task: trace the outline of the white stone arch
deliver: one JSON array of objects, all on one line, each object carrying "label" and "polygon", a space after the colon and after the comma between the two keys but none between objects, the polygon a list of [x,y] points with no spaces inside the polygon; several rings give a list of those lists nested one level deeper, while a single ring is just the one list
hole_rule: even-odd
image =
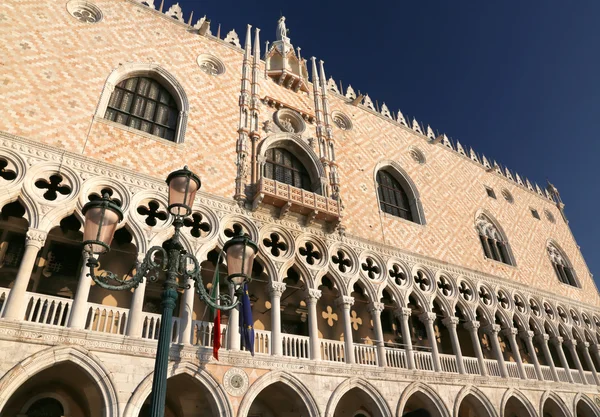
[{"label": "white stone arch", "polygon": [[294,257],[292,263],[285,269],[280,270],[285,273],[291,268],[296,268],[300,274],[301,278],[305,283],[308,288],[312,289],[316,289],[315,284],[315,280],[313,274],[304,264],[301,259]]},{"label": "white stone arch", "polygon": [[279,276],[277,268],[273,262],[268,256],[263,253],[259,252],[256,256],[254,261],[256,264],[257,260],[264,268],[264,272],[268,275],[270,282],[277,282],[284,278]]},{"label": "white stone arch", "polygon": [[512,315],[510,311],[502,309],[501,307],[497,307],[493,312],[494,323],[496,323],[496,315],[500,316],[501,323],[498,323],[504,328],[506,327],[511,328],[512,326]]},{"label": "white stone arch", "polygon": [[454,311],[452,307],[452,303],[441,294],[436,294],[432,295],[431,306],[432,311],[434,307],[434,303],[437,302],[442,309],[444,314],[445,314],[444,318],[449,317],[453,317],[454,315]]},{"label": "white stone arch", "polygon": [[[219,411],[218,415],[224,417],[233,417],[232,407],[228,397],[221,385],[211,374],[201,367],[188,362],[170,362],[167,372],[167,379],[181,374],[185,374],[190,376],[201,383],[207,390]],[[137,417],[146,399],[151,392],[153,377],[154,373],[150,372],[136,387],[128,401],[122,417]]]},{"label": "white stone arch", "polygon": [[539,411],[539,416],[543,416],[544,405],[548,399],[552,399],[558,406],[563,413],[565,417],[572,417],[573,414],[569,408],[556,392],[552,391],[545,391],[542,396],[540,400]]},{"label": "white stone arch", "polygon": [[383,291],[387,289],[392,297],[394,302],[396,303],[398,308],[401,308],[405,306],[403,303],[404,297],[400,289],[396,286],[388,281],[383,281],[385,282],[380,283],[377,289],[376,295],[377,299],[376,301],[380,301],[383,296]]},{"label": "white stone arch", "polygon": [[[455,310],[457,308],[460,310],[467,320],[472,321],[474,321],[476,316],[475,315],[475,310],[474,310],[477,306],[477,304],[473,305],[474,304],[470,304],[461,297],[459,297],[457,301],[454,305]],[[455,312],[453,311],[453,312],[455,316]]]},{"label": "white stone arch", "polygon": [[349,296],[348,287],[343,279],[340,275],[336,268],[330,266],[324,273],[320,274],[319,278],[320,279],[316,280],[316,284],[320,283],[323,277],[327,276],[331,277],[333,282],[338,290],[340,296]]},{"label": "white stone arch", "polygon": [[311,190],[321,195],[325,195],[323,186],[329,183],[322,164],[319,157],[314,151],[311,146],[298,135],[285,132],[287,133],[274,133],[266,137],[259,145],[257,151],[257,157],[259,161],[259,170],[258,174],[259,180],[263,175],[263,168],[267,150],[276,147],[286,149],[292,152],[304,166],[309,174],[311,181]]},{"label": "white stone arch", "polygon": [[3,389],[0,393],[0,410],[2,410],[10,398],[23,383],[40,372],[60,363],[70,362],[78,366],[84,371],[96,382],[96,386],[99,390],[104,404],[103,417],[119,417],[119,403],[116,390],[110,373],[94,354],[80,347],[70,346],[57,346],[43,350],[32,355],[20,362],[8,371],[0,380],[0,385]]},{"label": "white stone arch", "polygon": [[134,77],[146,77],[151,78],[159,82],[173,97],[176,102],[179,109],[179,115],[177,125],[177,129],[174,142],[183,144],[187,125],[187,120],[189,113],[189,101],[185,92],[182,86],[172,74],[162,67],[154,63],[128,62],[121,64],[110,73],[102,90],[95,114],[96,118],[104,118],[111,94],[118,83],[126,79]]},{"label": "white stone arch", "polygon": [[51,210],[43,216],[40,220],[39,229],[44,231],[49,232],[54,228],[59,226],[61,221],[65,218],[74,215],[81,224],[81,230],[83,233],[84,217],[80,210],[78,209],[75,201],[73,201],[68,204],[63,206],[56,207]]},{"label": "white stone arch", "polygon": [[[473,229],[478,240],[480,233],[484,231],[479,229],[485,228],[482,223],[482,219],[487,220],[489,223],[495,230],[505,245],[506,250],[509,260],[509,264],[512,266],[517,266],[516,259],[513,253],[511,245],[508,236],[496,218],[486,209],[480,209],[475,212]],[[487,230],[486,235],[489,236],[489,233],[495,233],[489,226],[485,229]]]},{"label": "white stone arch", "polygon": [[432,300],[416,288],[409,288],[404,295],[403,305],[405,306],[409,304],[409,300],[411,295],[420,303],[422,308],[423,308],[424,312],[431,312]]},{"label": "white stone arch", "polygon": [[0,186],[0,193],[2,196],[2,200],[0,200],[0,204],[4,205],[4,198],[14,201],[19,195],[23,185],[22,183],[28,172],[28,165],[20,154],[8,148],[2,148],[0,151],[0,156],[7,160],[9,167],[13,164],[16,178],[9,183],[5,185]]},{"label": "white stone arch", "polygon": [[309,417],[318,417],[321,415],[317,405],[309,389],[298,379],[294,376],[284,371],[270,371],[256,380],[248,389],[243,398],[238,409],[237,417],[247,417],[248,413],[253,402],[262,390],[272,384],[279,382],[284,384],[291,389],[300,397],[309,413]]},{"label": "white stone arch", "polygon": [[454,402],[453,417],[459,417],[459,411],[463,400],[469,395],[471,395],[479,401],[483,407],[490,417],[498,417],[498,414],[494,406],[488,397],[484,394],[477,388],[471,385],[467,385],[460,390]]},{"label": "white stone arch", "polygon": [[413,221],[418,224],[426,225],[426,221],[420,195],[416,185],[408,174],[397,161],[391,160],[382,160],[377,163],[373,172],[373,183],[375,187],[375,196],[377,200],[377,206],[381,212],[378,192],[377,173],[381,170],[385,170],[397,180],[403,188],[409,199],[409,204]]},{"label": "white stone arch", "polygon": [[377,295],[377,290],[372,282],[361,274],[358,274],[352,278],[348,281],[347,290],[348,294],[351,294],[353,292],[353,288],[355,284],[360,283],[364,289],[365,293],[370,302],[378,302]]},{"label": "white stone arch", "polygon": [[38,228],[40,216],[41,216],[39,208],[32,198],[28,195],[24,193],[21,193],[14,197],[10,196],[6,196],[7,198],[0,203],[0,210],[6,205],[15,202],[19,202],[25,210],[23,217],[28,223],[28,227],[34,229]]},{"label": "white stone arch", "polygon": [[21,409],[20,412],[21,415],[25,415],[31,406],[37,401],[46,398],[50,398],[54,399],[60,403],[63,409],[64,414],[63,417],[71,417],[71,411],[69,406],[69,402],[62,394],[54,392],[44,392],[34,396],[27,401]]},{"label": "white stone arch", "polygon": [[573,402],[573,408],[575,415],[577,412],[577,407],[580,401],[584,402],[595,414],[595,415],[600,416],[600,407],[597,406],[587,395],[580,392],[578,392],[575,396]]},{"label": "white stone arch", "polygon": [[425,383],[419,382],[413,382],[403,391],[398,402],[396,413],[396,417],[402,417],[405,406],[411,396],[412,395],[418,392],[426,396],[433,404],[441,417],[450,417],[450,413],[448,410],[446,405],[435,389]]},{"label": "white stone arch", "polygon": [[520,401],[527,410],[531,417],[537,417],[538,415],[535,408],[529,400],[521,391],[511,388],[505,392],[502,398],[500,412],[500,417],[510,417],[505,414],[505,409],[507,404],[511,397],[515,397],[519,401]]},{"label": "white stone arch", "polygon": [[383,396],[375,387],[365,380],[357,377],[347,379],[336,387],[329,399],[324,416],[325,417],[333,417],[337,406],[343,395],[352,389],[358,388],[371,398],[378,408],[379,414],[383,417],[392,417],[391,412]]}]

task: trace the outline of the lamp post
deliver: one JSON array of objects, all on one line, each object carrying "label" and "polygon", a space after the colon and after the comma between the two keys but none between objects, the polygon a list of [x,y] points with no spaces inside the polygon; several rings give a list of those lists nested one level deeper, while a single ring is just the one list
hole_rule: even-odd
[{"label": "lamp post", "polygon": [[[82,210],[85,217],[83,250],[89,254],[87,265],[90,271],[89,275],[100,287],[112,290],[128,290],[138,286],[145,277],[151,281],[158,281],[160,271],[165,271],[161,305],[162,310],[151,397],[151,417],[164,417],[166,394],[168,360],[172,329],[172,317],[178,294],[177,290],[190,287],[187,283],[189,279],[193,279],[195,289],[201,299],[214,309],[230,310],[236,307],[239,301],[239,296],[234,300],[227,294],[220,295],[217,299],[212,298],[204,288],[200,272],[200,264],[194,256],[185,251],[181,242],[181,230],[185,218],[191,214],[195,196],[201,185],[199,178],[186,167],[169,174],[166,181],[169,188],[169,213],[174,216],[174,235],[162,246],[155,246],[149,249],[133,277],[126,279],[106,270],[97,275],[98,256],[109,251],[118,223],[123,220],[123,214],[120,208],[105,195],[100,199],[88,202]],[[249,281],[253,263],[258,247],[248,236],[240,232],[225,243],[217,264],[225,252],[228,271],[228,279],[234,287],[236,295],[241,293],[243,283]]]}]

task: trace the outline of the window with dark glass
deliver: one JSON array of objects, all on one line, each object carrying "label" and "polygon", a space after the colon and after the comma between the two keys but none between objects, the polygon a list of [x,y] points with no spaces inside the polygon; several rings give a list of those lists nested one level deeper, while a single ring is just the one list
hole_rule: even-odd
[{"label": "window with dark glass", "polygon": [[482,247],[486,258],[492,259],[512,266],[511,258],[509,255],[508,243],[493,223],[487,217],[482,215],[478,219],[476,225],[479,235]]},{"label": "window with dark glass", "polygon": [[264,171],[264,177],[299,188],[311,191],[311,183],[310,178],[306,169],[303,165],[292,153],[285,149],[279,148],[272,148],[267,150],[266,155],[266,159]]},{"label": "window with dark glass", "polygon": [[116,122],[171,141],[175,141],[176,130],[179,112],[176,102],[169,92],[155,80],[143,77],[134,77],[120,82],[115,88],[110,98],[105,116],[106,119]]},{"label": "window with dark glass", "polygon": [[413,218],[410,209],[410,202],[407,194],[399,182],[389,173],[385,171],[379,171],[377,175],[378,193],[381,210],[392,215],[397,216],[413,222]]},{"label": "window with dark glass", "polygon": [[577,282],[572,268],[565,255],[557,247],[552,244],[549,244],[547,250],[554,269],[559,281],[565,284],[577,287]]}]

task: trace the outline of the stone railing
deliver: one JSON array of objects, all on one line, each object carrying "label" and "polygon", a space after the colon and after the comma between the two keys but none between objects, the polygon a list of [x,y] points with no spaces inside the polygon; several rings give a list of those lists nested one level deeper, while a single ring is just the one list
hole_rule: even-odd
[{"label": "stone railing", "polygon": [[491,359],[484,359],[484,361],[488,375],[490,376],[497,377],[501,377],[501,374],[499,365],[497,360]]},{"label": "stone railing", "polygon": [[298,358],[303,359],[310,359],[310,353],[309,349],[310,343],[310,338],[306,336],[293,335],[284,333],[282,336],[282,354],[285,356]]},{"label": "stone railing", "polygon": [[344,356],[345,350],[344,342],[335,341],[324,339],[320,339],[321,352],[321,356],[322,360],[337,362],[345,362]]},{"label": "stone railing", "polygon": [[552,372],[550,366],[542,365],[540,365],[540,366],[542,373],[543,379],[546,381],[552,381],[554,380],[552,374]]},{"label": "stone railing", "polygon": [[508,371],[508,376],[512,378],[520,378],[520,376],[517,363],[515,362],[511,362],[508,361],[504,363],[506,363],[507,373]]},{"label": "stone railing", "polygon": [[92,303],[88,303],[88,311],[85,328],[87,330],[115,334],[125,335],[129,311],[128,309],[121,308]]},{"label": "stone railing", "polygon": [[354,344],[354,349],[355,363],[363,365],[370,365],[377,366],[378,364],[377,353],[375,345],[358,344]]},{"label": "stone railing", "polygon": [[340,205],[338,201],[318,194],[270,179],[263,177],[257,185],[257,189],[253,204],[255,208],[262,202],[276,206],[281,208],[280,217],[285,214],[288,210],[328,221],[337,222],[341,216],[340,211]]},{"label": "stone railing", "polygon": [[479,365],[477,358],[469,357],[463,357],[463,361],[466,373],[468,374],[475,375],[481,375],[481,373]]},{"label": "stone railing", "polygon": [[431,352],[415,351],[414,353],[415,365],[417,369],[422,370],[432,371],[434,370]]},{"label": "stone railing", "polygon": [[440,360],[441,368],[443,372],[452,373],[458,373],[458,369],[456,357],[457,356],[445,354],[440,354]]},{"label": "stone railing", "polygon": [[406,357],[406,353],[404,349],[400,349],[385,347],[386,357],[386,362],[389,367],[399,368],[403,368],[408,369],[408,365]]},{"label": "stone railing", "polygon": [[67,326],[72,306],[72,300],[65,298],[27,292],[25,317],[25,321],[57,326]]},{"label": "stone railing", "polygon": [[532,364],[525,363],[523,364],[527,378],[528,379],[533,380],[537,379],[537,375],[535,370],[535,366]]}]

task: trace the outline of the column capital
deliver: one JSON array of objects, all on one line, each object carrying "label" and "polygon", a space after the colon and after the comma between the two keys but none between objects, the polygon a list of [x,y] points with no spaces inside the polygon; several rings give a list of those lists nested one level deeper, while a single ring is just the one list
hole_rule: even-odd
[{"label": "column capital", "polygon": [[39,229],[29,228],[26,233],[26,239],[25,246],[34,246],[39,249],[43,247],[45,243],[48,233]]},{"label": "column capital", "polygon": [[523,331],[519,332],[519,335],[524,339],[533,339],[533,338],[535,334],[534,332],[530,330],[531,331]]},{"label": "column capital", "polygon": [[517,328],[511,327],[513,328],[507,328],[502,330],[501,332],[506,336],[516,336],[519,332]]},{"label": "column capital", "polygon": [[427,323],[429,322],[433,323],[433,322],[436,318],[437,317],[435,313],[431,312],[423,312],[419,317],[419,318],[423,323]]},{"label": "column capital", "polygon": [[501,328],[501,326],[497,324],[491,324],[484,327],[486,328],[482,329],[487,333],[493,333],[496,335],[500,332]]},{"label": "column capital", "polygon": [[554,337],[551,337],[550,340],[554,345],[558,347],[562,346],[562,344],[564,340],[562,337],[558,336]]},{"label": "column capital", "polygon": [[454,316],[455,317],[447,317],[442,320],[442,323],[447,327],[452,327],[456,328],[456,327],[459,323],[459,318]]},{"label": "column capital", "polygon": [[594,343],[593,342],[590,346],[591,350],[594,351],[599,352],[600,354],[600,344]]},{"label": "column capital", "polygon": [[545,334],[538,334],[540,335],[536,336],[544,342],[548,342],[550,340],[550,336],[548,334],[544,333]]},{"label": "column capital", "polygon": [[402,307],[394,311],[394,313],[396,317],[401,319],[405,317],[410,317],[412,313],[412,311],[410,308],[406,307]]},{"label": "column capital", "polygon": [[336,299],[337,306],[338,305],[345,307],[343,308],[348,308],[348,309],[354,305],[354,301],[355,301],[354,297],[348,296],[341,296]]},{"label": "column capital", "polygon": [[469,321],[464,324],[464,327],[469,330],[475,330],[479,329],[480,325],[480,322],[475,320],[471,321]]},{"label": "column capital", "polygon": [[385,307],[384,303],[378,302],[370,302],[368,306],[368,311],[372,313],[377,312],[377,313],[381,313],[384,309]]},{"label": "column capital", "polygon": [[286,284],[282,282],[272,281],[270,281],[269,284],[268,288],[269,290],[269,294],[272,296],[281,297],[284,292],[286,288]]},{"label": "column capital", "polygon": [[589,349],[590,345],[590,343],[588,342],[583,342],[583,343],[579,345],[582,345],[585,349]]},{"label": "column capital", "polygon": [[321,290],[315,289],[308,289],[308,292],[306,298],[307,301],[314,301],[314,302],[318,301],[321,297],[322,293]]},{"label": "column capital", "polygon": [[568,347],[570,348],[571,347],[576,348],[577,346],[577,340],[573,339],[566,339],[568,340],[564,340],[564,344]]}]

